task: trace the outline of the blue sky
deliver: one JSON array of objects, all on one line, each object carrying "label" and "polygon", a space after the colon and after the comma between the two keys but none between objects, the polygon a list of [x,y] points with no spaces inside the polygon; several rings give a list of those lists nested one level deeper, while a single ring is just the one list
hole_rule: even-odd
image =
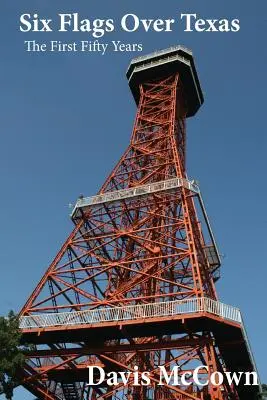
[{"label": "blue sky", "polygon": [[[128,144],[136,108],[127,85],[125,73],[130,59],[141,53],[109,53],[104,56],[90,53],[31,54],[24,51],[23,40],[34,40],[45,42],[52,40],[70,41],[93,40],[89,33],[40,33],[28,34],[19,32],[19,15],[28,12],[54,18],[58,12],[78,12],[85,18],[114,18],[117,27],[121,17],[127,13],[134,13],[143,18],[175,18],[177,22],[172,32],[166,33],[148,32],[124,33],[119,29],[100,40],[104,42],[119,40],[126,43],[143,43],[143,54],[180,43],[192,49],[205,97],[205,103],[195,118],[188,121],[188,174],[199,181],[209,216],[223,257],[222,277],[217,286],[221,301],[241,307],[262,381],[267,383],[266,357],[266,281],[267,277],[266,254],[266,156],[267,148],[265,120],[266,114],[266,4],[237,0],[148,1],[107,2],[71,1],[18,0],[1,4],[0,113],[1,145],[0,151],[1,191],[0,202],[1,222],[0,241],[1,251],[0,314],[6,314],[10,308],[19,310],[42,275],[71,229],[68,204],[74,202],[79,194],[94,195]],[[238,33],[184,32],[179,19],[180,13],[197,13],[201,18],[240,18],[241,29]],[[14,400],[29,400],[33,396],[18,388]]]}]

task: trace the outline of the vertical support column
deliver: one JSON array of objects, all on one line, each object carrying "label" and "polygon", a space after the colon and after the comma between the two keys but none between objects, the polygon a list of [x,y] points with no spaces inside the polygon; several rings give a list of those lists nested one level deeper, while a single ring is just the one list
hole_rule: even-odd
[{"label": "vertical support column", "polygon": [[[214,346],[210,344],[206,344],[205,347],[206,364],[209,370],[208,374],[209,376],[209,382],[210,380],[212,372],[213,373],[217,371],[218,371],[215,353]],[[211,400],[224,400],[223,395],[221,390],[221,386],[217,386],[213,384],[210,382],[210,386],[209,393],[211,397]]]}]

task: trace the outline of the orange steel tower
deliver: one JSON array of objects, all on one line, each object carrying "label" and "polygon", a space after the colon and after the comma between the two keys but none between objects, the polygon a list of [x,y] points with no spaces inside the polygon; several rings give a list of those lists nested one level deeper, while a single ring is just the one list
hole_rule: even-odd
[{"label": "orange steel tower", "polygon": [[[258,395],[259,385],[244,386],[245,374],[238,386],[225,380],[219,386],[211,377],[240,371],[249,372],[256,370],[239,310],[218,301],[214,283],[219,277],[220,258],[203,203],[198,185],[186,176],[186,119],[196,113],[203,102],[203,96],[191,52],[182,46],[178,46],[134,59],[130,64],[127,74],[130,88],[138,107],[130,144],[96,196],[79,198],[71,214],[74,228],[21,311],[20,322],[24,342],[32,343],[33,347],[26,355],[25,367],[19,374],[24,386],[39,399],[50,400],[97,400],[150,400],[224,400],[233,399],[252,400]],[[119,381],[117,385],[108,385],[107,376],[100,382],[100,370],[94,367],[94,380],[100,385],[88,385],[88,366],[102,367],[105,373],[122,371],[131,373],[128,382]],[[138,369],[139,375],[146,370],[151,374],[149,385],[135,385],[133,372]],[[162,371],[170,375],[176,365],[179,380],[184,372],[187,379],[175,384],[173,376],[160,385]],[[194,381],[193,371],[198,367],[198,381]]]}]

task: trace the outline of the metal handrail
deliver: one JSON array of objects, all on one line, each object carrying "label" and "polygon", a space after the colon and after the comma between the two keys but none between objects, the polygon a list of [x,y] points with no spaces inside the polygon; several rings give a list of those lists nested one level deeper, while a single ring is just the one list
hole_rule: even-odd
[{"label": "metal handrail", "polygon": [[60,326],[83,325],[87,325],[118,321],[128,321],[155,318],[156,317],[170,317],[178,315],[205,312],[242,324],[241,311],[237,308],[206,297],[197,298],[145,304],[122,306],[124,307],[112,307],[89,310],[57,313],[46,313],[37,315],[23,316],[20,319],[20,329],[33,329]]},{"label": "metal handrail", "polygon": [[131,64],[149,59],[154,57],[163,56],[171,52],[179,50],[185,51],[191,55],[192,55],[192,51],[189,49],[183,46],[179,45],[175,46],[172,46],[166,49],[156,51],[151,53],[147,55],[137,57],[132,59]]},{"label": "metal handrail", "polygon": [[72,212],[71,216],[73,216],[77,210],[77,209],[81,208],[120,200],[130,198],[137,197],[153,193],[164,191],[169,191],[179,187],[184,187],[196,193],[200,193],[199,187],[193,182],[183,178],[173,178],[166,180],[152,183],[138,186],[136,187],[123,189],[115,191],[108,192],[94,196],[78,199],[76,203]]}]

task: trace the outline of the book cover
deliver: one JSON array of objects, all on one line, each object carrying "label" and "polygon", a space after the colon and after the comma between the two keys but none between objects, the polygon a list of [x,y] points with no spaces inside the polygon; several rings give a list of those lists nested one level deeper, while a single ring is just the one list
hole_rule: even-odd
[{"label": "book cover", "polygon": [[264,128],[266,50],[264,40],[266,27],[265,4],[236,1],[112,2],[26,0],[22,2],[4,2],[1,6],[1,193],[0,366],[0,398],[19,400],[249,400],[264,399],[266,391],[266,260],[265,174],[267,145]]}]

